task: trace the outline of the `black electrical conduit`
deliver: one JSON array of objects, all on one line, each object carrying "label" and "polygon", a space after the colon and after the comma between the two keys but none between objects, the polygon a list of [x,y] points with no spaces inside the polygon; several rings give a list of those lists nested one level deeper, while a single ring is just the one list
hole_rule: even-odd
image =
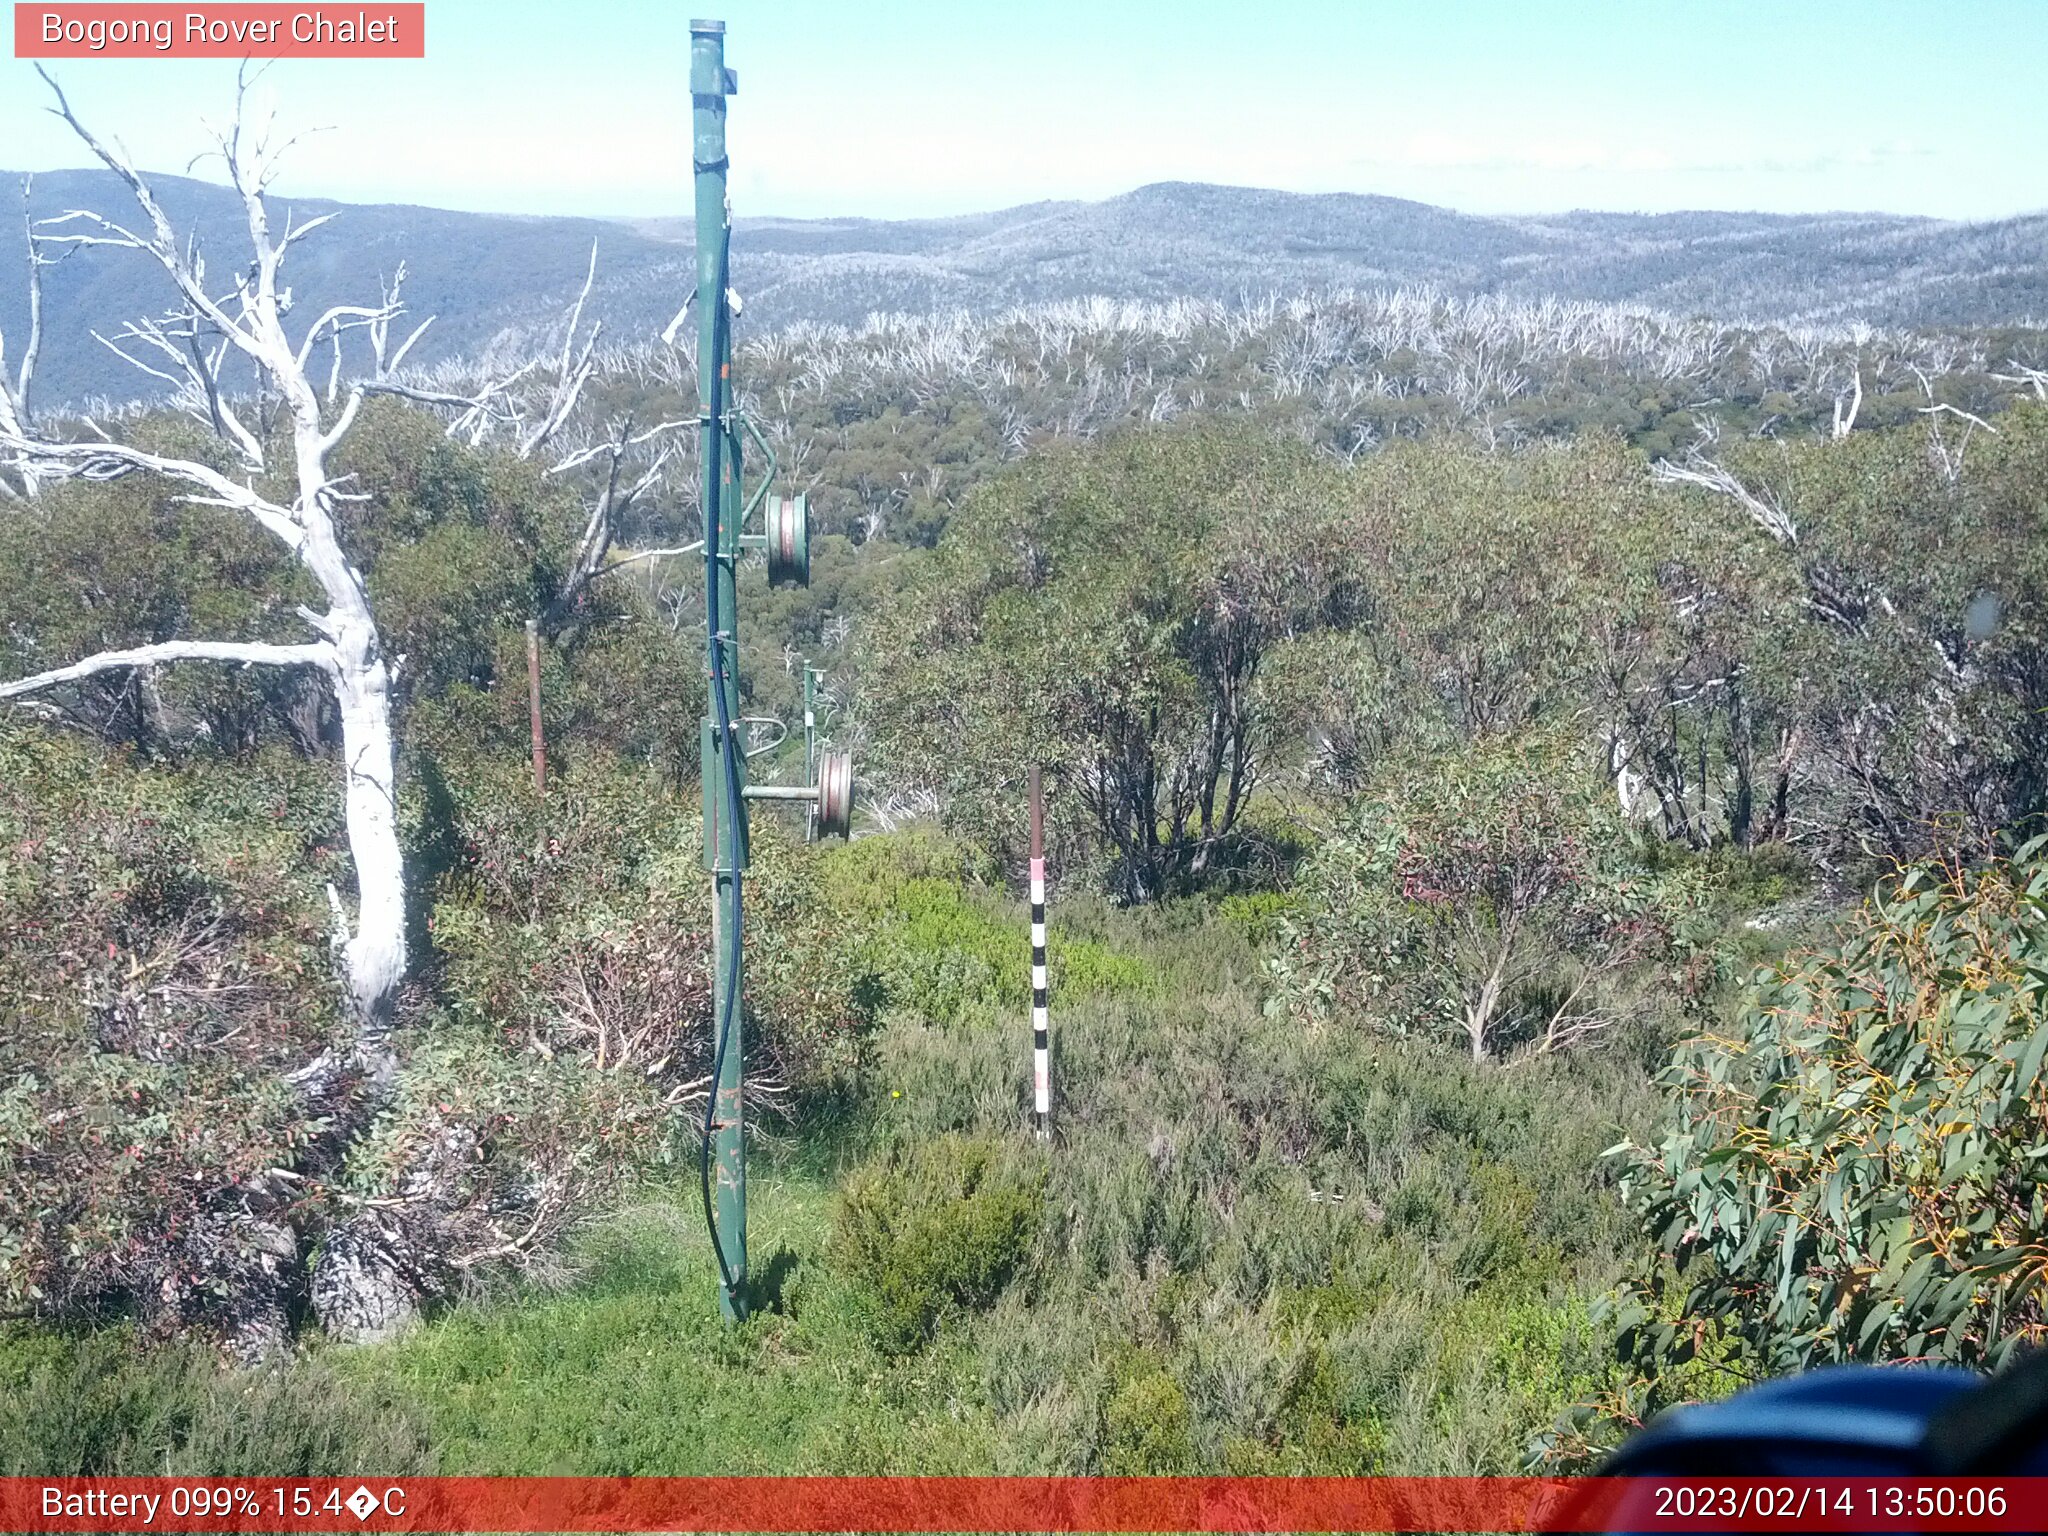
[{"label": "black electrical conduit", "polygon": [[[725,924],[728,946],[726,971],[728,982],[718,1022],[700,1151],[700,1179],[704,1218],[725,1291],[738,1309],[734,1277],[724,1255],[713,1197],[712,1166],[720,1081],[738,1005],[742,945],[741,930],[743,910],[738,854],[742,843],[738,753],[726,694],[717,562],[722,559],[720,516],[720,477],[707,476],[708,495],[704,512],[705,544],[709,572],[706,590],[710,688],[713,699],[727,801],[727,828],[734,861]],[[717,274],[718,331],[722,342],[730,324],[730,306],[725,294],[729,267],[730,221],[722,233]],[[725,378],[712,374],[710,451],[723,456]],[[710,359],[699,358],[699,368],[717,368],[728,347],[719,345]]]}]

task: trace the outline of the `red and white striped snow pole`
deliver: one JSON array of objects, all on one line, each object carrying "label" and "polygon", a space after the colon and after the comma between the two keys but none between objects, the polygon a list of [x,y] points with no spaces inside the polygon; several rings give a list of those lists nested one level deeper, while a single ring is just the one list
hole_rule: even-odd
[{"label": "red and white striped snow pole", "polygon": [[1042,780],[1040,767],[1034,764],[1029,771],[1030,833],[1029,896],[1031,907],[1031,966],[1033,1051],[1034,1123],[1040,1139],[1049,1136],[1050,1088],[1048,987]]}]

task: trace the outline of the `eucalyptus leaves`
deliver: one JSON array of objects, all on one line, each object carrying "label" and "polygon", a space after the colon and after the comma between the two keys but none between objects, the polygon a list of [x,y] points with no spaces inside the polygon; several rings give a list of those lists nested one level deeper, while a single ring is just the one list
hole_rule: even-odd
[{"label": "eucalyptus leaves", "polygon": [[1694,1321],[1717,1320],[1761,1372],[1778,1372],[1847,1359],[1928,1359],[1990,1365],[2048,1336],[2040,1283],[2048,1270],[2048,1195],[2038,1180],[2048,1156],[2048,1090],[2039,1073],[2048,1050],[2048,837],[2035,837],[2005,859],[1976,870],[1937,862],[1908,869],[1861,913],[1839,947],[1763,974],[1732,1038],[1701,1037],[1680,1048],[1665,1078],[1676,1104],[1672,1127],[1655,1148],[1614,1148],[1629,1167],[1624,1182],[1689,1283],[1680,1318],[1662,1318],[1640,1297],[1623,1312],[1627,1341],[1649,1357],[1685,1357]]}]

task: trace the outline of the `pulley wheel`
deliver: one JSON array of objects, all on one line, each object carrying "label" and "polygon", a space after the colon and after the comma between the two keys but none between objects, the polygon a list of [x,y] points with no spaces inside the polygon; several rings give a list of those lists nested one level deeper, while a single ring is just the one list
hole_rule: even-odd
[{"label": "pulley wheel", "polygon": [[849,752],[827,752],[820,756],[818,770],[817,828],[819,837],[837,836],[843,839],[850,838],[854,796],[852,758]]},{"label": "pulley wheel", "polygon": [[771,587],[808,586],[810,573],[807,499],[801,494],[791,497],[769,497],[766,509],[768,575]]}]

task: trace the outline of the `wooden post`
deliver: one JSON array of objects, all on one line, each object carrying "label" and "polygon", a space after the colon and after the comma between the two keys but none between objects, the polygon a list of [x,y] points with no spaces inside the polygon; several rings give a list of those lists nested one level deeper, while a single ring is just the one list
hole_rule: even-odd
[{"label": "wooden post", "polygon": [[538,621],[530,618],[525,622],[533,778],[537,794],[543,794],[545,789],[545,747],[541,708]]},{"label": "wooden post", "polygon": [[1031,961],[1034,1105],[1034,1122],[1040,1140],[1049,1137],[1050,1091],[1048,989],[1042,777],[1040,766],[1034,764],[1029,771],[1030,835],[1029,896],[1031,907]]}]

